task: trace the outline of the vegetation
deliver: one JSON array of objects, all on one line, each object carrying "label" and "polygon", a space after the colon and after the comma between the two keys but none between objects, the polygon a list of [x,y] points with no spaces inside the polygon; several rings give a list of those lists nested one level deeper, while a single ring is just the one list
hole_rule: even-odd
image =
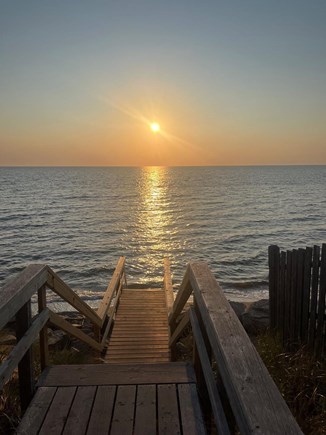
[{"label": "vegetation", "polygon": [[283,351],[280,339],[276,336],[268,332],[255,338],[255,342],[256,348],[268,369],[271,375],[301,428],[305,434],[322,435],[326,434],[326,363],[315,360],[305,347],[302,347],[298,350],[292,353]]}]

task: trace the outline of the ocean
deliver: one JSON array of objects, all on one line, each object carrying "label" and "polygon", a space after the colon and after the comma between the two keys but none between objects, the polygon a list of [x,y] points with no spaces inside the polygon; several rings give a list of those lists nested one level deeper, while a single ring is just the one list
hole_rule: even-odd
[{"label": "ocean", "polygon": [[163,277],[163,259],[166,255],[171,261],[174,287],[177,291],[188,262],[196,260],[206,261],[225,292],[246,297],[266,297],[268,293],[268,259],[267,252],[269,244],[276,244],[285,250],[326,242],[326,166],[267,166],[259,167],[11,167],[0,167],[0,288],[30,263],[46,263],[53,269],[88,302],[96,305],[108,283],[119,257],[126,256],[126,270],[128,283],[145,283],[149,286],[161,285]]}]

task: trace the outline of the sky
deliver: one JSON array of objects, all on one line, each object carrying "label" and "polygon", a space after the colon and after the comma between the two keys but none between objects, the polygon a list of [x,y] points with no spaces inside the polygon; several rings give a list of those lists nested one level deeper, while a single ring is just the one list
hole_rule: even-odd
[{"label": "sky", "polygon": [[[0,0],[0,166],[59,166],[230,165],[326,164],[326,0],[164,0],[158,1],[92,0]],[[154,121],[160,125],[160,132],[154,133],[149,127]]]}]

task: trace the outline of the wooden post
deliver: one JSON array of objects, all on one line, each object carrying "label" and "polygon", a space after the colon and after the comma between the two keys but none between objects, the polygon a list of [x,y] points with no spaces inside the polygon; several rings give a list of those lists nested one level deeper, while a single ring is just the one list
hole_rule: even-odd
[{"label": "wooden post", "polygon": [[[19,381],[20,398],[21,404],[21,409],[22,413],[26,410],[33,396],[34,392],[33,360],[32,355],[32,351],[31,347],[30,347],[18,365]],[[16,330],[17,342],[22,338],[29,328],[31,324],[31,302],[29,299],[16,314]]]},{"label": "wooden post", "polygon": [[323,350],[323,334],[325,318],[325,309],[326,287],[326,244],[323,244],[322,247],[320,267],[320,283],[319,287],[318,310],[318,321],[316,335],[316,348],[315,346],[316,355],[318,358],[322,356]]},{"label": "wooden post", "polygon": [[269,265],[269,299],[270,321],[270,325],[271,329],[275,329],[277,326],[277,307],[278,299],[277,294],[278,290],[279,262],[279,251],[280,253],[279,247],[275,245],[271,245],[268,249]]},{"label": "wooden post", "polygon": [[[49,364],[49,359],[48,340],[48,336],[47,323],[42,329],[39,336],[40,338],[40,356],[41,370],[43,371]],[[46,286],[42,286],[38,291],[38,310],[40,314],[46,307]]]},{"label": "wooden post", "polygon": [[312,276],[311,281],[311,303],[310,314],[309,331],[308,344],[311,349],[314,349],[315,337],[316,326],[317,314],[317,301],[318,291],[319,269],[320,248],[318,245],[314,245],[313,250]]}]

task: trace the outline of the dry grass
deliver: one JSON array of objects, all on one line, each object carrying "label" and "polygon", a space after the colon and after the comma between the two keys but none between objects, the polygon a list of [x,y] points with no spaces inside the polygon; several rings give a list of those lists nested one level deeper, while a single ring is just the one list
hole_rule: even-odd
[{"label": "dry grass", "polygon": [[255,344],[259,353],[292,412],[304,433],[314,435],[326,435],[326,362],[322,362],[316,361],[304,347],[292,353],[283,351],[280,340],[275,336],[269,333],[257,337]]}]

